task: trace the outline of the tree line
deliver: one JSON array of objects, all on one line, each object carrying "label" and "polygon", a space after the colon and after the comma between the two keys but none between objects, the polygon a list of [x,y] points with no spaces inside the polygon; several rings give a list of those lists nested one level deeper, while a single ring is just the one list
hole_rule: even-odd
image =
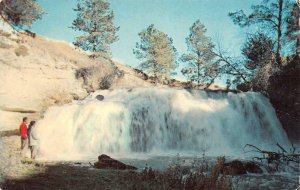
[{"label": "tree line", "polygon": [[[228,13],[228,16],[232,19],[233,23],[243,28],[250,28],[253,32],[247,34],[247,38],[241,48],[242,58],[230,56],[230,53],[225,51],[220,42],[214,43],[210,37],[206,34],[207,30],[204,24],[199,20],[195,21],[189,29],[189,34],[186,38],[187,53],[180,55],[179,54],[173,44],[173,39],[152,24],[145,29],[138,33],[139,39],[133,52],[137,59],[140,60],[140,69],[159,80],[169,79],[174,74],[177,67],[181,65],[181,73],[185,76],[187,80],[198,85],[203,84],[209,86],[214,83],[215,79],[222,77],[227,79],[226,83],[228,88],[233,87],[252,89],[255,88],[263,91],[267,88],[269,77],[280,71],[283,66],[286,65],[293,56],[300,56],[300,3],[292,0],[263,0],[260,4],[252,5],[250,14],[246,14],[243,10]],[[110,3],[106,0],[77,0],[77,5],[74,9],[76,17],[70,27],[81,34],[76,37],[74,45],[84,50],[91,52],[91,57],[95,59],[100,56],[111,56],[110,45],[118,40],[117,32],[120,28],[115,26],[113,22],[114,18],[114,14],[110,7]],[[0,0],[0,9],[1,17],[13,26],[18,28],[29,27],[37,20],[42,18],[44,11],[35,0]]]}]

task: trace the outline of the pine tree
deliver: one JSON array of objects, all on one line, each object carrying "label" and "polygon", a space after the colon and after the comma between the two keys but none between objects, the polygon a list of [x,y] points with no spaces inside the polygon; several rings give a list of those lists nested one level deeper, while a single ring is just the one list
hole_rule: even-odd
[{"label": "pine tree", "polygon": [[296,46],[295,45],[296,53],[297,54],[300,56],[300,1],[296,2],[298,3],[293,3],[291,10],[285,19],[287,23],[287,27],[286,34],[285,32],[288,42],[295,42]]},{"label": "pine tree", "polygon": [[233,13],[229,13],[229,15],[232,19],[234,23],[242,27],[254,25],[260,25],[264,31],[269,32],[271,31],[276,33],[276,40],[277,44],[276,51],[276,58],[278,63],[281,64],[281,54],[283,33],[285,25],[286,25],[284,17],[288,13],[289,9],[290,0],[263,0],[262,4],[251,6],[252,14],[247,15],[241,10]]},{"label": "pine tree", "polygon": [[161,31],[155,28],[153,24],[146,29],[140,32],[139,36],[141,40],[140,42],[136,43],[136,47],[133,52],[139,60],[144,61],[140,64],[140,68],[151,74],[156,78],[169,77],[172,71],[176,66],[176,50],[174,46],[173,47],[173,42],[172,38],[168,37],[168,35]]},{"label": "pine tree", "polygon": [[256,33],[258,34],[251,35],[247,40],[242,48],[242,53],[246,59],[246,68],[252,70],[256,69],[260,67],[264,67],[265,65],[269,63],[275,58],[274,55],[274,41],[269,37],[262,33]]},{"label": "pine tree", "polygon": [[187,65],[182,69],[182,73],[191,81],[197,81],[197,84],[204,83],[208,85],[213,84],[214,80],[218,75],[218,68],[216,63],[214,62],[215,54],[213,51],[214,45],[209,37],[206,36],[206,32],[207,30],[203,24],[198,19],[190,28],[190,35],[186,38],[186,42],[188,47],[188,54],[182,55],[180,59],[183,63],[187,63]]},{"label": "pine tree", "polygon": [[35,0],[4,0],[0,1],[0,16],[14,27],[20,28],[25,27],[30,27],[36,20],[41,19],[43,14],[44,14],[43,10],[38,4]]},{"label": "pine tree", "polygon": [[81,48],[86,51],[92,51],[92,57],[95,58],[101,55],[104,56],[111,56],[110,45],[118,40],[118,38],[116,34],[120,27],[115,27],[113,23],[114,15],[110,8],[110,3],[106,0],[78,0],[77,7],[73,10],[78,13],[76,18],[73,22],[71,28],[77,31],[81,31],[81,35],[76,38],[74,45]]}]

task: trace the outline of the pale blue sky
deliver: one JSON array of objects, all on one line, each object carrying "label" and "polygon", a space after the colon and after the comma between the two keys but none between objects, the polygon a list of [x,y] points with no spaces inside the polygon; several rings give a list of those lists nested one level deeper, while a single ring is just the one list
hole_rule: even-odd
[{"label": "pale blue sky", "polygon": [[[253,5],[261,1],[258,0],[110,0],[111,8],[114,12],[115,16],[115,24],[121,28],[118,33],[120,40],[112,45],[112,53],[114,58],[128,65],[137,66],[139,61],[135,57],[132,52],[136,42],[139,40],[138,33],[153,23],[159,29],[168,34],[174,41],[174,45],[180,54],[186,51],[185,39],[189,33],[189,28],[198,18],[202,21],[208,30],[208,35],[214,40],[218,36],[222,38],[223,45],[237,55],[239,55],[239,49],[244,40],[245,34],[245,30],[241,30],[238,26],[234,25],[228,16],[228,12],[243,9],[247,11]],[[76,6],[77,0],[37,0],[47,13],[42,19],[33,25],[32,30],[46,37],[70,42],[74,41],[75,32],[69,28],[76,15],[73,9]]]}]

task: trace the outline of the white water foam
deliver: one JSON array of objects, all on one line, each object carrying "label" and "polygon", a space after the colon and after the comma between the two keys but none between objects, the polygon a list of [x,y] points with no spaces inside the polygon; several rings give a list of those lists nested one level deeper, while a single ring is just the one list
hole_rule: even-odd
[{"label": "white water foam", "polygon": [[[62,159],[62,160],[95,158],[99,155],[104,153],[121,157],[129,157],[136,154],[152,154],[156,155],[165,154],[185,153],[200,154],[204,152],[208,155],[226,155],[233,156],[242,155],[244,145],[248,143],[267,149],[274,150],[275,144],[288,145],[289,141],[276,116],[273,108],[267,98],[257,93],[235,93],[192,91],[168,89],[135,89],[125,90],[99,91],[84,100],[60,107],[51,107],[46,113],[44,119],[38,122],[41,155],[45,159]],[[94,97],[100,94],[105,96],[104,101],[99,101]]]}]

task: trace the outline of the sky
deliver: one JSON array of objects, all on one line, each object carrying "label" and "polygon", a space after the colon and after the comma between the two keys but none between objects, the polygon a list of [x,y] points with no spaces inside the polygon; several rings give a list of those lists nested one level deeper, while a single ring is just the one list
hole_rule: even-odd
[{"label": "sky", "polygon": [[[110,0],[111,8],[114,12],[115,16],[115,25],[120,27],[118,34],[119,40],[112,45],[112,54],[114,59],[119,61],[124,64],[135,67],[139,65],[139,60],[134,57],[133,49],[139,40],[138,33],[152,24],[160,30],[166,33],[173,39],[175,48],[177,49],[179,55],[186,52],[187,48],[185,43],[185,39],[189,33],[189,29],[196,20],[200,19],[207,29],[207,35],[211,37],[215,43],[217,39],[221,39],[222,46],[236,56],[240,56],[240,48],[245,39],[245,31],[233,24],[228,15],[229,12],[233,12],[242,9],[246,12],[250,11],[251,5],[260,2],[259,0]],[[31,30],[43,36],[54,39],[61,40],[71,43],[73,42],[77,33],[70,28],[72,22],[75,18],[76,14],[73,10],[78,2],[75,0],[37,0],[47,14],[40,20],[34,23]]]}]

